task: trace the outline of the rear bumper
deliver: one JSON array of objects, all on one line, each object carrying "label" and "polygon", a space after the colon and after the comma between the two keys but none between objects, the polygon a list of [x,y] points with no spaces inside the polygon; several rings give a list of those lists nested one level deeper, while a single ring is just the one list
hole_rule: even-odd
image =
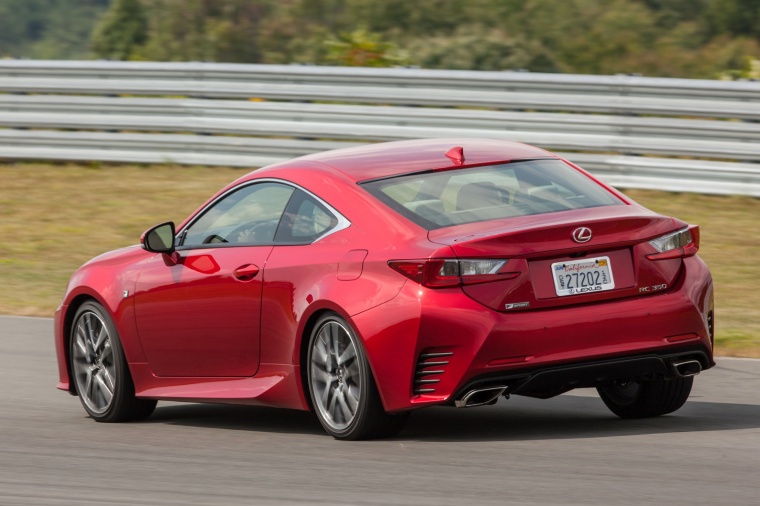
[{"label": "rear bumper", "polygon": [[492,389],[496,387],[506,387],[504,393],[512,395],[522,395],[543,398],[551,397],[577,388],[592,387],[614,381],[635,378],[677,377],[672,364],[695,360],[699,363],[702,370],[711,368],[714,364],[704,349],[697,348],[687,348],[676,352],[648,354],[644,355],[544,367],[533,370],[525,370],[508,373],[492,373],[474,378],[462,387],[453,395],[453,399],[459,399],[472,390]]},{"label": "rear bumper", "polygon": [[713,366],[711,326],[707,317],[713,310],[712,280],[708,269],[698,257],[686,258],[678,283],[665,293],[597,303],[540,310],[500,313],[487,308],[471,299],[458,289],[430,290],[408,282],[395,301],[351,318],[364,339],[371,365],[386,409],[395,411],[436,404],[449,404],[473,385],[490,384],[493,380],[510,381],[512,393],[547,397],[572,388],[590,386],[608,380],[664,373],[673,357],[689,354],[697,354],[703,369]]}]

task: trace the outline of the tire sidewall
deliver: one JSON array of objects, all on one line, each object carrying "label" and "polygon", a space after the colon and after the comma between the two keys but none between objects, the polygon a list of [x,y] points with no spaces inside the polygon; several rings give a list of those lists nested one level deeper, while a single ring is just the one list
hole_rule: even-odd
[{"label": "tire sidewall", "polygon": [[645,418],[669,414],[681,408],[688,398],[693,384],[693,377],[686,377],[682,378],[659,378],[652,380],[642,380],[638,391],[635,397],[625,402],[620,401],[610,387],[598,387],[597,389],[603,402],[613,413],[622,418]]}]

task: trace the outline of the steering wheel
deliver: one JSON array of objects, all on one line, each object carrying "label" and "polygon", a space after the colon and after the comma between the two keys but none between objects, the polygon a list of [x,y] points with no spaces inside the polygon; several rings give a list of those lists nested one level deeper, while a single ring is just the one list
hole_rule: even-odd
[{"label": "steering wheel", "polygon": [[202,244],[208,244],[225,243],[229,242],[227,240],[216,234],[214,234],[205,238],[202,242]]}]

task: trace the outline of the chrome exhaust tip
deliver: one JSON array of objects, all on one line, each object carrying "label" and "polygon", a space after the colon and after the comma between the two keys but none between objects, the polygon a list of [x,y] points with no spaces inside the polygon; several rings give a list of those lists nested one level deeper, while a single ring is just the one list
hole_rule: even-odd
[{"label": "chrome exhaust tip", "polygon": [[697,360],[685,360],[687,361],[672,362],[671,366],[676,376],[685,378],[694,376],[700,373],[702,369],[701,363]]},{"label": "chrome exhaust tip", "polygon": [[492,404],[496,402],[500,396],[504,394],[508,387],[506,386],[496,386],[498,387],[493,387],[471,390],[464,394],[461,398],[454,401],[455,406],[458,408],[472,407]]}]

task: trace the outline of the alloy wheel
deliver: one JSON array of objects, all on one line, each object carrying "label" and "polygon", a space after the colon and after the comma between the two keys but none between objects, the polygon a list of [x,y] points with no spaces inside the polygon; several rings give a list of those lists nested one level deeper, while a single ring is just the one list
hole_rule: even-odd
[{"label": "alloy wheel", "polygon": [[78,393],[88,409],[98,415],[105,413],[112,404],[116,387],[116,362],[108,329],[105,323],[98,314],[92,311],[86,311],[81,314],[75,323],[72,350],[72,365]]},{"label": "alloy wheel", "polygon": [[333,320],[324,323],[319,329],[312,344],[310,367],[310,379],[315,406],[319,411],[323,420],[335,431],[342,431],[349,427],[356,416],[364,386],[362,382],[362,361],[358,359],[355,338],[341,323]]}]

